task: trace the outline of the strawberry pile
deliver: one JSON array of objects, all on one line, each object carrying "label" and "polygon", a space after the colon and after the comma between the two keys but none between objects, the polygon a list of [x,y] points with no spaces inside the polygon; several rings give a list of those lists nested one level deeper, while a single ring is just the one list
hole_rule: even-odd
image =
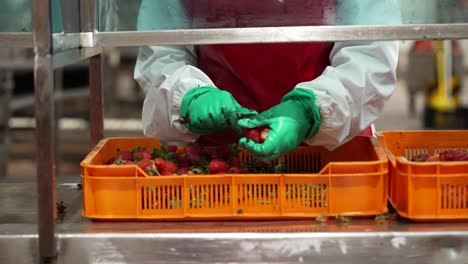
[{"label": "strawberry pile", "polygon": [[273,165],[257,161],[253,161],[241,163],[238,157],[238,149],[237,145],[210,146],[202,146],[195,143],[182,148],[175,146],[163,146],[153,149],[151,153],[147,148],[138,146],[130,150],[125,150],[117,149],[113,157],[106,161],[105,164],[110,165],[136,165],[142,169],[150,176],[179,175],[210,174],[223,174],[227,173],[232,174],[259,173],[280,173],[285,171],[285,165]]},{"label": "strawberry pile", "polygon": [[437,153],[431,156],[432,155],[426,154],[422,154],[415,156],[412,160],[412,161],[419,162],[425,162],[446,161],[468,161],[468,151],[464,149],[448,149],[438,153]]}]

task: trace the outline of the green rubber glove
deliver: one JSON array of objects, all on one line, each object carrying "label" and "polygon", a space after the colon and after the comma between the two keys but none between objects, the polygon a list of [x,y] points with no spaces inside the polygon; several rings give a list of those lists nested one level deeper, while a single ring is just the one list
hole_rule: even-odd
[{"label": "green rubber glove", "polygon": [[266,126],[270,128],[267,139],[262,143],[258,143],[246,138],[241,138],[239,142],[240,146],[248,150],[255,158],[265,162],[269,161],[290,153],[296,149],[301,144],[304,139],[311,137],[317,133],[321,122],[321,118],[318,106],[316,105],[314,93],[308,89],[297,88],[285,95],[279,104],[261,113],[253,118],[240,119],[237,124],[244,128],[252,128]]},{"label": "green rubber glove", "polygon": [[229,128],[233,129],[239,136],[242,132],[242,129],[237,122],[239,118],[237,114],[238,112],[245,116],[257,115],[257,112],[243,107],[239,104],[229,92],[221,90],[215,87],[207,86],[190,89],[183,98],[180,109],[180,116],[190,120],[184,124],[192,133],[205,134],[211,133]]}]

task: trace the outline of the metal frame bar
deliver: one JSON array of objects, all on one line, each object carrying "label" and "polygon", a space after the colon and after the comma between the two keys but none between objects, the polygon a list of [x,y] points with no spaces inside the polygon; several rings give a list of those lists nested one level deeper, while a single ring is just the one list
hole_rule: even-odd
[{"label": "metal frame bar", "polygon": [[103,67],[102,62],[102,56],[103,55],[99,54],[94,56],[89,59],[89,73],[90,95],[90,132],[92,144],[97,144],[103,137],[103,100],[102,77],[102,71]]},{"label": "metal frame bar", "polygon": [[55,138],[54,134],[55,130],[55,113],[53,95],[54,81],[53,62],[51,52],[52,48],[50,12],[50,0],[45,1],[41,0],[33,0],[33,35],[35,54],[34,81],[35,83],[35,107],[36,129],[37,167],[38,213],[39,255],[42,261],[55,257],[57,253],[55,227],[56,203],[56,198],[55,183],[56,179],[55,170]]},{"label": "metal frame bar", "polygon": [[0,133],[0,179],[7,176],[8,161],[9,135],[9,129],[10,109],[11,99],[14,87],[13,71],[5,69],[0,69]]},{"label": "metal frame bar", "polygon": [[82,33],[82,46],[116,47],[123,46],[175,45],[220,44],[249,43],[271,43],[294,42],[325,42],[348,41],[406,40],[429,39],[459,39],[468,38],[468,24],[432,24],[428,25],[371,26],[311,26],[289,27],[271,27],[237,28],[195,29],[148,31],[142,31],[98,32],[91,34]]},{"label": "metal frame bar", "polygon": [[0,33],[0,48],[29,48],[33,47],[33,35],[31,32],[25,33],[18,33],[14,32],[16,33]]},{"label": "metal frame bar", "polygon": [[[353,26],[316,26],[282,27],[229,28],[201,29],[166,30],[156,31],[139,31],[95,32],[94,22],[83,22],[89,20],[89,13],[95,11],[87,11],[89,4],[83,3],[92,0],[83,0],[81,6],[84,13],[81,17],[81,26],[86,28],[80,33],[70,33],[66,34],[60,33],[53,34],[54,48],[67,49],[80,47],[112,47],[158,45],[179,45],[253,43],[305,42],[360,41],[397,40],[408,40],[431,39],[437,40],[446,39],[468,39],[468,23],[464,24],[413,24],[393,26],[375,26],[371,25]],[[32,33],[0,33],[0,47],[33,47]]]},{"label": "metal frame bar", "polygon": [[[89,74],[90,96],[90,130],[91,140],[93,144],[97,144],[103,137],[103,93],[102,72],[103,68],[102,59],[102,52],[100,52],[90,57],[89,62]],[[95,0],[80,0],[80,18],[81,32],[95,32],[96,28],[95,19]]]},{"label": "metal frame bar", "polygon": [[72,49],[62,52],[53,55],[53,65],[54,69],[60,68],[69,65],[74,64],[80,62],[84,60],[100,54],[103,50],[100,48],[83,48],[79,49]]}]

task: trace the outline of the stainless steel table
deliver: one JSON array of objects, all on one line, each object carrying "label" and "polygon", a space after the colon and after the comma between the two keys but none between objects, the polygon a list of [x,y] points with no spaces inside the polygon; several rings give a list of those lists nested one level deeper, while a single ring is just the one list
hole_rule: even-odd
[{"label": "stainless steel table", "polygon": [[[275,221],[209,221],[187,222],[110,222],[92,221],[81,217],[81,191],[75,188],[80,181],[80,177],[58,178],[57,185],[57,201],[63,201],[66,208],[63,218],[58,225],[59,256],[58,263],[169,263],[251,262],[260,263],[454,263],[468,263],[468,224],[460,222],[456,223],[413,223],[406,221],[387,221],[381,224],[371,219],[353,219],[349,225],[343,225],[334,221],[322,224],[313,220]],[[32,179],[0,179],[0,263],[34,263],[37,259],[36,186]]]}]

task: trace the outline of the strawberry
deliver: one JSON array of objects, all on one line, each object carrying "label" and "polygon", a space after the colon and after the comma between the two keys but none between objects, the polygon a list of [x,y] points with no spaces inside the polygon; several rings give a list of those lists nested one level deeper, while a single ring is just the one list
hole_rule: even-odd
[{"label": "strawberry", "polygon": [[188,174],[189,170],[189,168],[187,167],[183,167],[179,168],[178,174],[179,173],[181,175]]},{"label": "strawberry", "polygon": [[159,171],[163,171],[165,167],[166,163],[166,161],[161,158],[156,158],[153,160],[155,165],[158,170]]},{"label": "strawberry", "polygon": [[136,162],[146,159],[152,159],[152,155],[147,150],[146,152],[146,148],[138,146],[132,150],[133,156],[134,161],[138,161]]},{"label": "strawberry", "polygon": [[169,172],[171,174],[173,174],[177,172],[178,170],[177,166],[171,161],[165,161],[165,166],[164,171]]},{"label": "strawberry", "polygon": [[167,153],[168,152],[173,152],[175,153],[177,151],[178,147],[174,145],[170,145],[166,146]]},{"label": "strawberry", "polygon": [[223,160],[219,159],[214,159],[212,160],[211,160],[208,166],[208,169],[211,174],[213,174],[226,173],[229,168],[229,164]]},{"label": "strawberry", "polygon": [[256,143],[263,143],[266,139],[268,136],[269,131],[270,129],[268,127],[264,126],[263,127],[259,127],[250,129],[244,129],[243,132],[243,137],[245,137],[255,142]]},{"label": "strawberry", "polygon": [[201,148],[202,150],[201,146],[196,143],[192,143],[194,144],[191,144],[185,147],[185,151],[186,153],[199,154],[201,153]]},{"label": "strawberry", "polygon": [[227,173],[234,174],[239,174],[241,173],[241,169],[238,167],[237,167],[233,166],[235,167],[230,167],[227,172]]},{"label": "strawberry", "polygon": [[255,142],[255,143],[259,143],[260,141],[260,135],[259,131],[255,128],[253,129],[244,129],[243,132],[243,137],[247,137],[246,138],[251,140]]},{"label": "strawberry", "polygon": [[151,159],[143,159],[137,163],[137,167],[138,166],[142,169],[147,173],[152,176],[155,175],[159,175],[159,173],[154,163]]},{"label": "strawberry", "polygon": [[185,156],[189,161],[191,163],[199,163],[202,159],[202,155],[201,157],[200,153],[192,152],[187,152],[186,151]]},{"label": "strawberry", "polygon": [[463,149],[447,149],[440,153],[440,160],[443,161],[459,161],[468,160],[468,152]]},{"label": "strawberry", "polygon": [[121,161],[126,160],[133,161],[133,156],[131,152],[126,150],[122,151],[118,148],[117,147],[116,152],[113,157],[108,160],[107,160],[105,164],[117,164],[121,165]]},{"label": "strawberry", "polygon": [[440,161],[440,157],[439,154],[434,154],[434,155],[427,159],[426,158],[426,162],[431,162]]},{"label": "strawberry", "polygon": [[133,156],[131,152],[126,150],[122,151],[121,152],[118,148],[117,151],[117,152],[115,156],[116,158],[118,157],[122,157],[123,160],[133,160]]},{"label": "strawberry", "polygon": [[419,162],[423,162],[425,161],[431,157],[432,156],[426,153],[423,154],[420,154],[414,157],[412,161]]},{"label": "strawberry", "polygon": [[133,161],[129,160],[126,160],[122,159],[122,155],[121,157],[120,155],[118,159],[114,160],[113,164],[116,165],[132,165],[134,164]]}]

